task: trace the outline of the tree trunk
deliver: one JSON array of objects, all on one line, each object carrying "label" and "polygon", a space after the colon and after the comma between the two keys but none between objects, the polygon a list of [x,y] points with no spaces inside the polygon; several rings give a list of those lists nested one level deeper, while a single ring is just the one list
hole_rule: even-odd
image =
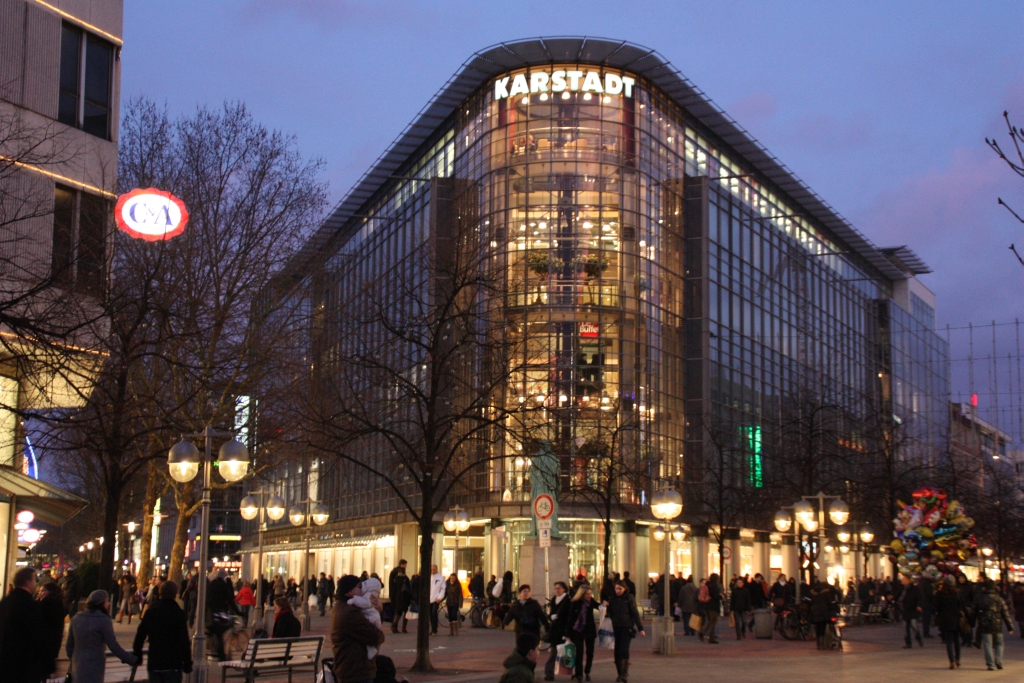
[{"label": "tree trunk", "polygon": [[[192,497],[181,487],[175,487],[175,502],[178,511],[168,569],[168,579],[181,585],[182,575],[182,567],[184,560],[184,553],[188,539],[188,529],[192,514],[191,508],[194,504]],[[203,567],[200,573],[206,574]]]},{"label": "tree trunk", "polygon": [[[423,673],[427,673],[435,671],[430,659],[429,644],[431,630],[430,617],[430,600],[431,578],[430,568],[432,563],[433,539],[433,511],[425,504],[421,512],[420,531],[422,539],[419,555],[419,572],[420,580],[418,600],[419,606],[419,616],[417,620],[416,653],[416,659],[410,671]],[[424,492],[423,497],[425,501],[433,497]]]},{"label": "tree trunk", "polygon": [[153,517],[155,506],[164,484],[164,480],[155,463],[150,463],[147,476],[147,484],[143,510],[142,531],[140,541],[140,548],[139,569],[137,579],[138,588],[143,588],[151,577],[153,570],[153,559],[150,553],[152,543]]},{"label": "tree trunk", "polygon": [[113,481],[108,479],[103,524],[103,542],[100,548],[100,562],[99,587],[113,594],[117,584],[114,574],[115,551],[117,545],[116,541],[119,524],[120,508],[122,488],[119,480]]}]

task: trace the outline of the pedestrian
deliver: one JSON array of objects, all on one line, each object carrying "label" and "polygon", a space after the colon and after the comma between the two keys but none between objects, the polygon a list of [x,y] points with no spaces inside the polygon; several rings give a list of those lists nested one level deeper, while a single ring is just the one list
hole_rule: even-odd
[{"label": "pedestrian", "polygon": [[[567,624],[567,628],[576,650],[575,678],[578,682],[585,676],[586,681],[590,681],[590,676],[594,655],[594,649],[597,632],[597,626],[593,612],[601,607],[594,598],[592,589],[588,584],[582,584],[578,588],[570,603]],[[586,654],[586,660],[584,665],[584,650]]]},{"label": "pedestrian", "polygon": [[779,577],[769,590],[768,597],[771,605],[778,613],[787,603],[787,578],[785,574],[780,573]]},{"label": "pedestrian", "polygon": [[430,612],[431,634],[437,636],[438,624],[438,614],[441,604],[445,600],[446,591],[444,578],[438,570],[437,565],[431,564],[430,589]]},{"label": "pedestrian", "polygon": [[161,585],[158,602],[141,618],[133,643],[133,651],[136,658],[141,662],[143,645],[149,640],[149,648],[146,660],[149,683],[181,683],[184,674],[190,673],[192,669],[192,659],[186,612],[176,603],[177,583],[168,580]]},{"label": "pedestrian", "polygon": [[131,624],[133,603],[137,590],[134,582],[127,576],[123,576],[118,583],[119,601],[118,618],[117,620],[119,624],[123,623],[123,617],[127,614],[129,626]]},{"label": "pedestrian", "polygon": [[148,609],[159,601],[159,587],[163,580],[161,576],[155,576],[150,580],[150,584],[146,593],[144,603],[141,607],[143,616]]},{"label": "pedestrian", "polygon": [[629,593],[636,597],[636,588],[635,583],[631,580],[630,576],[630,572],[627,571],[623,573],[623,580],[626,585],[627,589]]},{"label": "pedestrian", "polygon": [[834,613],[835,593],[831,586],[819,580],[814,582],[810,592],[810,621],[815,627],[818,650],[825,649],[825,637],[827,625]]},{"label": "pedestrian", "polygon": [[677,600],[681,613],[681,619],[683,624],[684,636],[692,636],[696,634],[696,630],[690,627],[689,621],[693,613],[697,611],[697,594],[698,590],[691,576],[687,577],[682,586]]},{"label": "pedestrian", "polygon": [[922,610],[919,603],[920,599],[920,593],[919,588],[908,575],[901,574],[900,579],[902,586],[901,599],[901,610],[905,626],[905,642],[904,649],[912,649],[912,632],[919,645],[923,648],[923,640],[918,626],[918,622]]},{"label": "pedestrian", "polygon": [[449,636],[457,636],[459,629],[461,617],[461,609],[463,605],[463,591],[462,586],[456,574],[452,573],[449,577],[445,587],[445,596],[444,600],[448,618],[450,631]]},{"label": "pedestrian", "polygon": [[333,608],[335,591],[336,589],[336,583],[331,574],[328,574],[327,579],[327,600],[329,607]]},{"label": "pedestrian", "polygon": [[197,612],[198,596],[198,572],[190,572],[186,577],[186,581],[185,588],[181,595],[188,621],[189,628],[194,627],[195,617]]},{"label": "pedestrian", "polygon": [[301,636],[301,626],[299,620],[295,617],[290,602],[284,597],[275,599],[274,604],[274,620],[271,638],[293,638]]},{"label": "pedestrian", "polygon": [[477,567],[471,579],[470,579],[468,588],[472,598],[476,602],[481,604],[485,601],[484,580],[483,573],[481,568]]},{"label": "pedestrian", "polygon": [[766,586],[763,577],[760,573],[756,573],[753,579],[747,585],[747,590],[749,594],[751,609],[756,610],[766,609],[767,605],[767,597]]},{"label": "pedestrian", "polygon": [[[489,604],[495,604],[497,601],[497,596],[494,595],[496,586],[498,586],[498,581],[496,575],[492,575],[485,587],[485,597]],[[500,587],[498,591],[500,595]]]},{"label": "pedestrian", "polygon": [[117,641],[109,614],[110,606],[109,594],[104,590],[95,590],[88,596],[85,610],[77,614],[70,622],[65,650],[70,662],[70,672],[74,683],[103,683],[104,679],[107,649],[129,666],[135,666],[140,662],[133,654],[123,649]]},{"label": "pedestrian", "polygon": [[723,591],[719,574],[713,573],[709,578],[706,584],[702,585],[698,592],[698,606],[703,622],[699,637],[703,643],[706,639],[709,644],[717,644],[717,625],[721,611]]},{"label": "pedestrian", "polygon": [[337,598],[332,613],[330,634],[334,658],[333,670],[336,683],[367,683],[375,678],[376,674],[375,660],[367,656],[367,647],[379,648],[385,638],[384,633],[366,618],[358,606],[348,604],[348,600],[360,593],[360,580],[354,575],[345,575],[337,581]]},{"label": "pedestrian", "polygon": [[328,597],[330,593],[330,587],[325,572],[321,572],[316,591],[317,603],[320,612],[320,616],[324,616],[326,610]]},{"label": "pedestrian", "polygon": [[285,583],[283,578],[280,574],[276,576],[273,585],[273,595],[274,599],[285,596]]},{"label": "pedestrian", "polygon": [[61,587],[65,602],[65,607],[70,617],[74,617],[78,610],[78,605],[81,598],[81,591],[80,580],[74,569],[68,569],[65,574]]},{"label": "pedestrian", "polygon": [[37,683],[53,670],[42,671],[48,667],[43,641],[44,625],[41,607],[33,597],[36,589],[36,573],[32,567],[25,567],[15,573],[13,579],[14,589],[0,601],[0,662],[3,666],[4,680],[10,683]]},{"label": "pedestrian", "polygon": [[614,593],[610,600],[606,601],[607,613],[611,620],[614,634],[614,657],[618,676],[615,681],[622,683],[628,683],[631,640],[638,634],[645,635],[643,624],[636,605],[635,597],[628,593],[628,589],[623,582],[619,581],[614,584]]},{"label": "pedestrian", "polygon": [[981,591],[974,599],[974,609],[978,630],[983,647],[985,660],[988,670],[1003,669],[1003,655],[1004,645],[1003,626],[1005,625],[1009,633],[1013,635],[1013,625],[1005,601],[997,592],[995,583],[992,579],[986,578],[983,583]]},{"label": "pedestrian", "polygon": [[1012,601],[1015,619],[1018,623],[1019,630],[1021,634],[1021,638],[1024,639],[1024,584],[1018,582],[1012,594]]},{"label": "pedestrian", "polygon": [[540,640],[538,636],[530,631],[517,634],[515,650],[502,662],[505,669],[498,683],[535,683],[534,670],[539,656],[538,647]]},{"label": "pedestrian", "polygon": [[208,644],[212,645],[215,653],[219,661],[225,661],[227,657],[223,635],[233,628],[234,624],[233,619],[234,600],[233,589],[224,569],[218,569],[210,573],[207,586],[205,624],[205,632],[208,639]]},{"label": "pedestrian", "polygon": [[[291,603],[293,610],[298,608],[299,598],[299,586],[294,578],[289,578],[285,590],[284,597]],[[275,592],[274,594],[273,587],[269,599],[272,605],[277,596]]]},{"label": "pedestrian", "polygon": [[568,635],[569,623],[570,599],[568,595],[568,585],[560,581],[554,584],[554,595],[550,598],[547,607],[550,627],[545,638],[550,645],[549,657],[545,665],[544,681],[553,681],[557,662],[557,647]]},{"label": "pedestrian", "polygon": [[54,580],[40,587],[38,598],[41,620],[41,650],[44,680],[56,671],[60,648],[63,640],[66,612],[62,595],[58,584]]},{"label": "pedestrian", "polygon": [[397,565],[390,571],[388,578],[388,596],[392,604],[401,591],[401,587],[397,585],[399,574],[407,575],[407,568],[408,562],[404,559],[400,559]]},{"label": "pedestrian", "polygon": [[391,583],[391,603],[394,611],[391,629],[393,633],[407,633],[407,616],[413,597],[409,579],[406,575],[405,566],[400,566]]},{"label": "pedestrian", "polygon": [[539,638],[542,625],[547,626],[550,622],[541,605],[531,597],[531,586],[524,584],[517,590],[518,598],[511,606],[503,621],[506,626],[515,620],[515,632],[517,636],[524,632],[531,632]]},{"label": "pedestrian", "polygon": [[922,636],[925,638],[932,638],[930,631],[935,607],[934,604],[934,587],[932,582],[927,576],[921,576],[918,580],[918,584],[920,593],[921,623]]},{"label": "pedestrian", "polygon": [[944,578],[938,589],[934,593],[934,598],[936,614],[936,623],[946,647],[949,663],[949,668],[953,669],[960,666],[961,648],[961,628],[967,623],[964,607],[957,586],[956,579],[950,574]]},{"label": "pedestrian", "polygon": [[238,611],[244,618],[247,625],[250,610],[255,606],[255,598],[251,586],[247,583],[243,582],[235,596],[235,601]]},{"label": "pedestrian", "polygon": [[733,587],[730,598],[730,607],[733,618],[737,640],[745,639],[749,617],[752,608],[751,603],[750,594],[743,577],[738,577]]}]

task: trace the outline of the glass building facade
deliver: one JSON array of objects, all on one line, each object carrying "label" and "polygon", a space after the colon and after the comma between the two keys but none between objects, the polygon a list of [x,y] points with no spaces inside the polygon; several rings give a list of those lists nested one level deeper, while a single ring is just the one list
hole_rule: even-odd
[{"label": "glass building facade", "polygon": [[[948,350],[934,332],[934,305],[901,307],[893,298],[894,287],[916,275],[870,244],[654,53],[635,46],[585,39],[556,39],[503,45],[475,55],[350,194],[311,241],[294,275],[310,305],[314,381],[330,381],[331,360],[359,341],[332,335],[332,320],[342,319],[364,283],[398,273],[412,279],[416,251],[431,248],[432,195],[444,178],[455,183],[506,287],[501,309],[519,356],[501,401],[532,407],[527,419],[510,428],[501,450],[469,484],[461,502],[472,512],[478,551],[467,558],[490,574],[515,566],[528,514],[531,444],[548,441],[562,462],[562,532],[573,547],[572,565],[596,572],[627,570],[641,577],[666,557],[647,531],[649,494],[662,481],[687,492],[684,516],[694,536],[670,547],[678,569],[699,572],[711,562],[706,527],[715,524],[701,500],[710,466],[723,447],[740,454],[730,485],[766,491],[782,475],[774,465],[788,415],[810,399],[835,405],[836,446],[854,452],[864,440],[862,425],[880,407],[920,426],[921,453],[940,447],[948,437]],[[332,521],[318,538],[317,570],[354,571],[359,567],[334,564],[333,548],[380,541],[382,527],[398,554],[414,555],[415,532],[403,532],[403,507],[389,488],[368,473],[347,466],[344,476],[314,464],[318,494],[330,506]],[[618,477],[611,567],[601,566],[602,527],[593,508],[572,493],[601,483],[603,461],[618,462],[629,476]],[[766,537],[735,535],[734,570],[770,571]],[[738,519],[746,529],[767,529],[774,507]],[[281,476],[279,488],[305,481]]]}]

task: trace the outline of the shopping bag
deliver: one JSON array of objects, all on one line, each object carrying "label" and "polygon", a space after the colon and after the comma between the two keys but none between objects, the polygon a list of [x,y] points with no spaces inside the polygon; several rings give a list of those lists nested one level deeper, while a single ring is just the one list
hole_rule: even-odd
[{"label": "shopping bag", "polygon": [[561,665],[565,667],[570,674],[575,667],[577,654],[575,645],[572,643],[567,643],[563,645],[559,645],[558,660]]},{"label": "shopping bag", "polygon": [[335,683],[335,678],[333,674],[333,659],[329,658],[323,660],[321,668],[315,679],[315,683]]},{"label": "shopping bag", "polygon": [[318,606],[317,597],[316,595],[310,595],[307,601],[307,603],[310,608],[314,608]]},{"label": "shopping bag", "polygon": [[415,611],[410,610],[405,613],[405,617],[407,621],[414,621],[418,619],[419,613]]},{"label": "shopping bag", "polygon": [[735,628],[736,625],[735,614],[734,612],[730,612],[729,615],[729,627],[734,628]]},{"label": "shopping bag", "polygon": [[690,617],[689,622],[689,626],[692,630],[699,631],[702,626],[702,621],[701,617],[699,613],[693,613]]},{"label": "shopping bag", "polygon": [[609,649],[613,649],[615,640],[611,619],[606,617],[601,620],[598,632],[598,647]]},{"label": "shopping bag", "polygon": [[504,626],[504,630],[510,631],[514,631],[516,628],[516,620],[514,619]]}]

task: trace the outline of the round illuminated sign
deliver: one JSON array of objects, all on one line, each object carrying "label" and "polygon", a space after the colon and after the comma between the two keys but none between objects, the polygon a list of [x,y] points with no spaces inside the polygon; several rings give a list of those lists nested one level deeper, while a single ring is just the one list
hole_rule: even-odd
[{"label": "round illuminated sign", "polygon": [[34,513],[29,510],[22,510],[17,513],[16,519],[20,523],[26,524],[30,524],[35,520]]},{"label": "round illuminated sign", "polygon": [[549,519],[552,515],[554,511],[554,500],[549,494],[543,493],[535,498],[533,502],[533,512],[537,519],[544,520]]},{"label": "round illuminated sign", "polygon": [[26,530],[25,530],[22,536],[23,540],[28,543],[37,543],[40,539],[40,531],[37,529],[31,528]]},{"label": "round illuminated sign", "polygon": [[184,202],[169,192],[151,188],[135,189],[119,197],[115,207],[115,220],[120,229],[135,238],[151,241],[161,241],[170,239],[183,233],[189,218]]}]

